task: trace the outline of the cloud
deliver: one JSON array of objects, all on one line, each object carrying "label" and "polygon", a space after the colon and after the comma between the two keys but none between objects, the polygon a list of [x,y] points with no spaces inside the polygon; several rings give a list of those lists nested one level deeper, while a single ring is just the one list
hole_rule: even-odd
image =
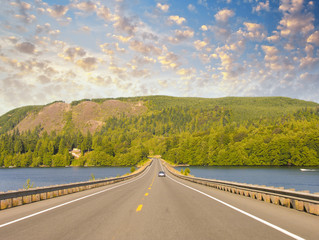
[{"label": "cloud", "polygon": [[95,11],[97,7],[96,4],[91,1],[86,1],[88,2],[81,2],[74,5],[74,7],[75,7],[80,10],[86,12],[91,12]]},{"label": "cloud", "polygon": [[303,4],[303,0],[292,0],[294,1],[286,0],[282,0],[281,4],[279,8],[283,13],[283,17],[280,22],[277,28],[280,32],[283,37],[288,38],[293,38],[298,35],[302,34],[305,35],[314,29],[313,21],[314,23],[314,17],[312,13],[308,13],[304,11]]},{"label": "cloud", "polygon": [[149,54],[160,55],[162,51],[161,49],[152,45],[148,44],[146,44],[140,41],[135,40],[130,42],[130,48],[134,50],[135,51],[139,52],[143,54]]},{"label": "cloud", "polygon": [[39,25],[39,23],[36,27],[36,34],[47,33],[49,33],[50,29],[51,31],[51,27],[50,23],[46,23],[43,25]]},{"label": "cloud", "polygon": [[23,42],[21,43],[16,45],[16,49],[21,52],[24,53],[30,54],[34,54],[36,49],[35,50],[35,46],[32,43],[28,42]]},{"label": "cloud", "polygon": [[169,8],[169,5],[167,4],[156,3],[158,4],[155,6],[164,12],[168,12]]},{"label": "cloud", "polygon": [[257,6],[253,8],[253,12],[259,12],[263,10],[268,11],[270,11],[269,0],[265,1],[267,2],[259,2]]},{"label": "cloud", "polygon": [[234,11],[227,9],[222,9],[224,10],[220,10],[218,13],[217,12],[214,16],[216,20],[217,21],[223,23],[227,23],[229,19],[235,15]]},{"label": "cloud", "polygon": [[118,31],[123,32],[129,35],[130,36],[134,35],[137,30],[137,27],[135,23],[135,19],[134,18],[130,18],[123,16],[121,16],[117,15],[114,19],[115,23],[113,25]]},{"label": "cloud", "polygon": [[75,61],[73,60],[77,57],[82,57],[86,55],[86,51],[83,48],[79,47],[71,47],[67,48],[64,52],[65,53],[59,56],[63,57],[66,60],[71,61]]},{"label": "cloud", "polygon": [[207,31],[208,29],[209,28],[205,25],[202,25],[200,29],[203,31]]},{"label": "cloud", "polygon": [[12,43],[15,44],[18,42],[18,38],[14,36],[10,36],[9,38],[8,36],[8,40]]},{"label": "cloud", "polygon": [[28,13],[28,10],[31,10],[32,8],[31,4],[21,1],[17,1],[15,2],[11,2],[11,5],[19,8],[19,14],[14,14],[15,18],[19,19],[25,23],[29,24],[36,20],[36,16]]},{"label": "cloud", "polygon": [[50,78],[48,78],[48,77],[44,75],[40,75],[39,77],[38,75],[38,80],[39,80],[41,84],[47,84],[51,82]]},{"label": "cloud", "polygon": [[169,24],[171,25],[175,23],[175,24],[180,25],[182,25],[185,21],[186,23],[186,19],[183,17],[179,17],[181,16],[173,15],[175,16],[170,16],[168,19]]},{"label": "cloud", "polygon": [[106,21],[107,21],[111,20],[113,16],[110,11],[110,9],[104,6],[103,6],[99,8],[98,7],[97,14],[98,16]]},{"label": "cloud", "polygon": [[206,41],[196,40],[194,43],[194,47],[198,50],[202,50],[203,48],[207,46],[208,43]]},{"label": "cloud", "polygon": [[135,57],[135,58],[131,60],[132,64],[137,65],[141,65],[154,64],[158,61],[157,60],[151,57],[145,56],[142,57],[138,56],[140,57]]},{"label": "cloud", "polygon": [[243,36],[252,40],[262,41],[262,40],[266,38],[267,34],[264,28],[261,24],[252,23],[248,22],[245,22],[243,23],[246,28],[248,32],[243,33]]},{"label": "cloud", "polygon": [[270,42],[278,42],[280,39],[279,33],[277,31],[273,31],[273,33],[274,35],[267,37],[267,40]]},{"label": "cloud", "polygon": [[88,81],[94,84],[96,84],[100,86],[110,86],[108,85],[112,84],[112,80],[113,81],[111,77],[109,76],[103,77],[105,76],[101,76],[97,75],[99,76],[90,76],[88,77]]},{"label": "cloud", "polygon": [[115,42],[116,43],[105,43],[100,45],[101,50],[105,53],[110,56],[114,56],[115,52],[120,53],[124,53],[125,51],[125,49],[119,47],[119,43]]},{"label": "cloud", "polygon": [[189,11],[194,12],[196,11],[196,7],[194,5],[190,4],[187,6],[187,7]]},{"label": "cloud", "polygon": [[70,9],[66,6],[60,5],[55,5],[51,8],[47,8],[47,13],[48,11],[50,15],[55,18],[59,18],[63,17],[68,11]]},{"label": "cloud", "polygon": [[194,31],[192,29],[189,29],[185,30],[176,30],[174,31],[175,35],[174,37],[169,37],[169,41],[173,43],[179,43],[184,40],[191,38],[194,36]]},{"label": "cloud", "polygon": [[280,10],[284,12],[296,13],[301,11],[303,7],[303,0],[282,0],[281,3],[280,7],[279,5],[279,10]]},{"label": "cloud", "polygon": [[97,58],[93,57],[87,57],[82,59],[81,59],[76,62],[77,65],[79,66],[85,71],[89,72],[95,70],[97,68],[97,64],[98,62]]},{"label": "cloud", "polygon": [[186,68],[182,68],[178,70],[177,73],[177,74],[181,76],[181,79],[192,79],[190,78],[194,77],[195,72],[196,74],[196,69],[194,68],[184,69]]},{"label": "cloud", "polygon": [[88,26],[82,26],[80,29],[81,31],[87,33],[91,32],[91,28]]},{"label": "cloud", "polygon": [[264,58],[266,61],[273,62],[277,61],[279,57],[278,58],[279,50],[275,47],[273,46],[263,45],[262,48],[265,53],[265,57]]},{"label": "cloud", "polygon": [[178,57],[175,53],[171,52],[169,52],[165,55],[159,56],[158,59],[161,64],[166,68],[176,69],[180,64],[178,62]]},{"label": "cloud", "polygon": [[112,37],[118,40],[123,43],[126,43],[132,39],[132,36],[124,37],[126,36],[117,35],[113,35]]},{"label": "cloud", "polygon": [[319,31],[316,31],[310,35],[307,39],[307,42],[310,43],[315,44],[313,45],[319,46]]}]

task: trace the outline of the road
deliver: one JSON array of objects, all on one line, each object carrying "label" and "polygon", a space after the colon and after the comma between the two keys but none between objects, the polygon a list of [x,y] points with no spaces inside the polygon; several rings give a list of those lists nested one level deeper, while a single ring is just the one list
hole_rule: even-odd
[{"label": "road", "polygon": [[155,159],[150,167],[139,177],[123,182],[99,188],[77,193],[5,210],[0,212],[0,240],[21,239],[78,239],[138,239],[251,239],[319,239],[319,217],[294,210],[266,203],[181,180],[169,174],[165,177],[157,177],[158,172],[163,168],[159,160]]}]

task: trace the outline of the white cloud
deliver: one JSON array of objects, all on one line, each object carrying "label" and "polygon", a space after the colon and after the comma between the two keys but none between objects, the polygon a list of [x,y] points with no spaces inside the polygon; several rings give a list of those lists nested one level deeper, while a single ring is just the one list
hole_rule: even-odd
[{"label": "white cloud", "polygon": [[81,2],[74,5],[74,7],[75,7],[80,10],[86,12],[91,12],[95,11],[97,7],[96,4],[90,1],[86,1],[88,2]]},{"label": "white cloud", "polygon": [[190,4],[187,6],[187,7],[189,11],[193,12],[196,11],[196,7],[194,5]]},{"label": "white cloud", "polygon": [[284,13],[283,17],[280,22],[278,27],[277,27],[283,37],[287,38],[291,38],[300,34],[305,35],[307,34],[314,29],[314,24],[313,26],[314,18],[313,14],[308,12],[308,13],[303,11],[303,0],[282,0],[280,7],[279,5],[279,10],[280,10]]},{"label": "white cloud", "polygon": [[173,15],[175,16],[170,16],[168,19],[169,24],[173,24],[174,23],[178,25],[182,25],[185,21],[186,23],[186,19],[183,17],[179,17],[181,16]]},{"label": "white cloud", "polygon": [[206,41],[196,40],[194,43],[194,47],[198,50],[202,50],[203,48],[207,46],[208,43]]},{"label": "white cloud", "polygon": [[168,38],[170,42],[175,43],[179,43],[184,40],[191,38],[194,36],[194,31],[192,29],[188,29],[186,30],[176,30],[174,31],[175,35],[174,37],[170,37]]},{"label": "white cloud", "polygon": [[257,6],[253,8],[254,13],[255,12],[259,12],[263,10],[268,11],[270,11],[269,0],[266,0],[266,2],[259,2]]},{"label": "white cloud", "polygon": [[168,12],[169,8],[169,5],[167,4],[156,3],[158,4],[155,6],[164,12]]},{"label": "white cloud", "polygon": [[307,42],[310,43],[315,44],[313,45],[319,46],[319,31],[316,31],[310,35],[307,39]]},{"label": "white cloud", "polygon": [[279,54],[279,50],[275,47],[273,46],[263,45],[262,48],[265,53],[265,60],[270,62],[274,62],[278,60],[279,59],[278,54]]},{"label": "white cloud", "polygon": [[98,16],[106,21],[107,21],[111,20],[113,16],[110,11],[110,9],[104,6],[101,7],[97,9],[97,14]]},{"label": "white cloud", "polygon": [[229,19],[235,15],[234,11],[228,9],[224,9],[222,10],[221,10],[213,16],[215,17],[215,18],[218,22],[227,23]]},{"label": "white cloud", "polygon": [[208,29],[209,28],[205,25],[202,25],[200,29],[203,31],[207,31]]}]

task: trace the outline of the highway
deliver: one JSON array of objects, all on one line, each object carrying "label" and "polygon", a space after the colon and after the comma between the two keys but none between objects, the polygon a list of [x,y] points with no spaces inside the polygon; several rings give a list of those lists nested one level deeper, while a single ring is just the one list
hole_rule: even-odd
[{"label": "highway", "polygon": [[319,239],[319,217],[283,207],[270,204],[181,180],[167,173],[167,177],[157,177],[158,173],[163,167],[159,159],[154,159],[152,165],[141,175],[127,181],[47,200],[0,211],[0,240],[35,239],[97,239],[130,239],[135,240],[148,239],[273,239]]}]

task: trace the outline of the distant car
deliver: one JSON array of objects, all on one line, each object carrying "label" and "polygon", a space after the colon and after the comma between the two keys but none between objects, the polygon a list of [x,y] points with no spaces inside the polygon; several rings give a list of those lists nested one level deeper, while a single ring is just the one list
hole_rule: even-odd
[{"label": "distant car", "polygon": [[159,177],[165,177],[166,176],[164,171],[159,171],[158,176]]}]

